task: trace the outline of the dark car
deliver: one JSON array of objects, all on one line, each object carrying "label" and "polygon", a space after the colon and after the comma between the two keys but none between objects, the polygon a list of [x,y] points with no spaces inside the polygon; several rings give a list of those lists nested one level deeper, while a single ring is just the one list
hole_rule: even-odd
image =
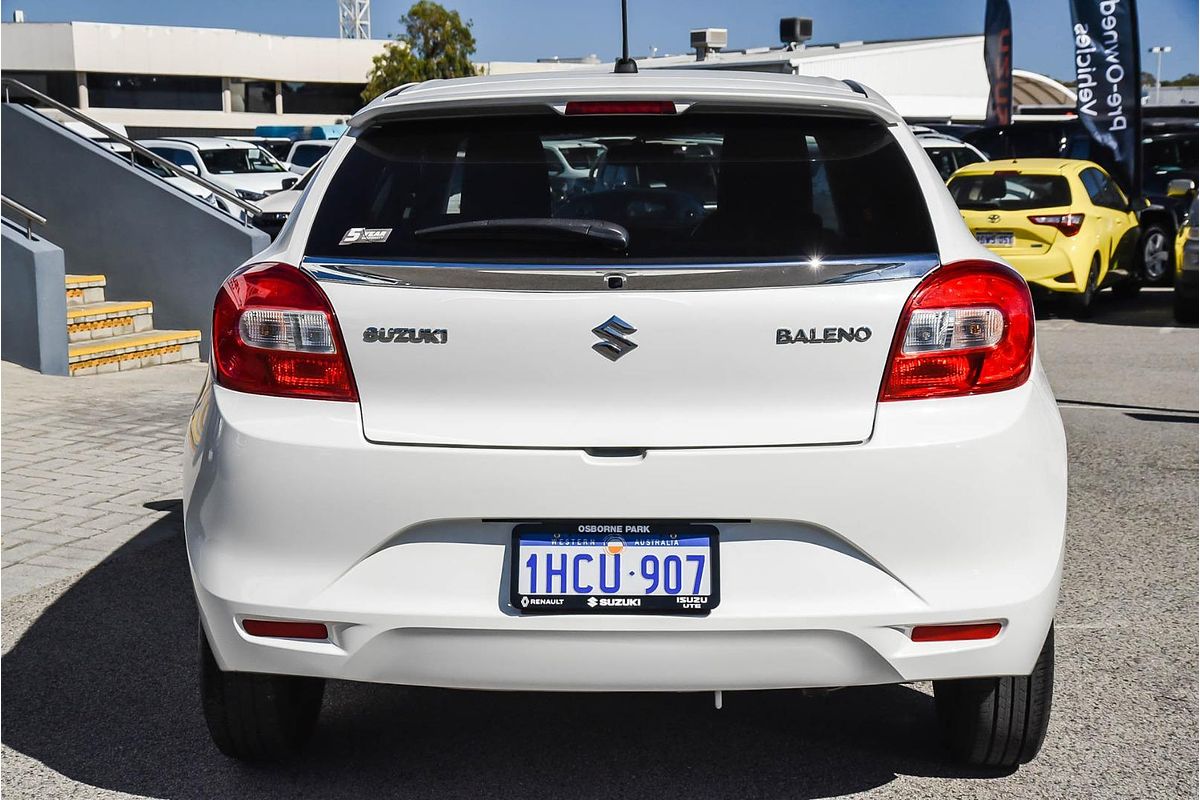
[{"label": "dark car", "polygon": [[[1168,196],[1168,183],[1176,179],[1200,180],[1197,171],[1198,127],[1194,119],[1154,119],[1143,122],[1143,186],[1128,192],[1131,196],[1143,198],[1147,205],[1138,212],[1141,234],[1139,245],[1142,282],[1153,284],[1166,283],[1173,274],[1173,243],[1194,196],[1194,192],[1181,196]],[[992,158],[1039,157],[1059,157],[1094,161],[1115,175],[1120,175],[1110,151],[1094,142],[1078,118],[1073,116],[1020,120],[1008,126],[991,126],[968,134],[962,137]]]}]

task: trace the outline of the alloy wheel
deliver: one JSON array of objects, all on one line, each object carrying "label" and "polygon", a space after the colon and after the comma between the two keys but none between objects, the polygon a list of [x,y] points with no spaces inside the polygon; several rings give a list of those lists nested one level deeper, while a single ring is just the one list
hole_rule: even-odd
[{"label": "alloy wheel", "polygon": [[1150,282],[1157,282],[1165,276],[1168,268],[1170,255],[1166,247],[1167,239],[1165,234],[1158,230],[1152,230],[1146,238],[1143,244],[1143,266],[1145,278]]}]

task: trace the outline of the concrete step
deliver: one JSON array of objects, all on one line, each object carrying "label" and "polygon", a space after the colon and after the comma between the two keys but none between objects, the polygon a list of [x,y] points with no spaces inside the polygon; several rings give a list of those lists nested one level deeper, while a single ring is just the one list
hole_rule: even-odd
[{"label": "concrete step", "polygon": [[72,306],[81,304],[103,302],[105,298],[106,277],[102,275],[75,275],[67,274],[65,280],[66,295],[68,306]]},{"label": "concrete step", "polygon": [[67,310],[68,342],[92,341],[148,331],[153,327],[152,315],[153,305],[148,301],[109,301],[93,303],[71,304]]},{"label": "concrete step", "polygon": [[194,330],[177,330],[157,331],[151,330],[143,332],[92,341],[69,343],[69,370],[72,375],[86,375],[122,371],[160,364],[199,360],[200,331]]}]

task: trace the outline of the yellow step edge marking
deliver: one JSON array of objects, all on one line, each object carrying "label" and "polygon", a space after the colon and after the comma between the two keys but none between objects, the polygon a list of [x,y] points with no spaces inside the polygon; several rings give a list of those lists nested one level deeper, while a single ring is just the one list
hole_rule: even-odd
[{"label": "yellow step edge marking", "polygon": [[182,349],[182,345],[176,344],[141,351],[94,359],[69,365],[69,372],[72,374],[83,369],[112,363],[145,358],[177,352]]},{"label": "yellow step edge marking", "polygon": [[131,326],[133,323],[131,319],[127,317],[120,317],[118,318],[92,321],[79,323],[69,324],[67,328],[68,333],[76,333],[84,331],[120,327]]},{"label": "yellow step edge marking", "polygon": [[106,276],[101,274],[89,275],[66,274],[65,278],[65,282],[68,286],[79,283],[100,283],[106,281]]},{"label": "yellow step edge marking", "polygon": [[73,343],[69,345],[69,358],[92,355],[120,349],[152,346],[167,342],[192,343],[199,340],[201,333],[197,330],[163,332],[155,331],[123,337],[106,339],[87,342]]},{"label": "yellow step edge marking", "polygon": [[91,304],[69,308],[67,313],[68,319],[144,310],[152,310],[152,303],[148,301],[132,301],[130,302],[106,302],[98,304]]}]

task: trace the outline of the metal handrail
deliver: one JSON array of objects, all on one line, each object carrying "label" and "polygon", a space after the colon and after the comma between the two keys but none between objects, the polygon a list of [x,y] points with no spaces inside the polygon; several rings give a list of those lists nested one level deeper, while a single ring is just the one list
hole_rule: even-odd
[{"label": "metal handrail", "polygon": [[0,83],[5,87],[4,102],[11,102],[8,90],[14,88],[103,133],[110,138],[131,148],[130,159],[133,163],[133,153],[140,154],[175,175],[199,185],[248,212],[247,218],[243,221],[245,225],[250,226],[249,215],[257,216],[263,212],[259,207],[243,199],[224,187],[188,172],[172,162],[154,153],[132,139],[106,126],[92,118],[60,102],[17,80],[10,78],[1,78]]},{"label": "metal handrail", "polygon": [[4,206],[12,209],[25,218],[25,232],[28,239],[33,239],[32,228],[33,223],[43,226],[47,223],[47,218],[35,212],[23,205],[5,196],[0,195],[0,202]]}]

